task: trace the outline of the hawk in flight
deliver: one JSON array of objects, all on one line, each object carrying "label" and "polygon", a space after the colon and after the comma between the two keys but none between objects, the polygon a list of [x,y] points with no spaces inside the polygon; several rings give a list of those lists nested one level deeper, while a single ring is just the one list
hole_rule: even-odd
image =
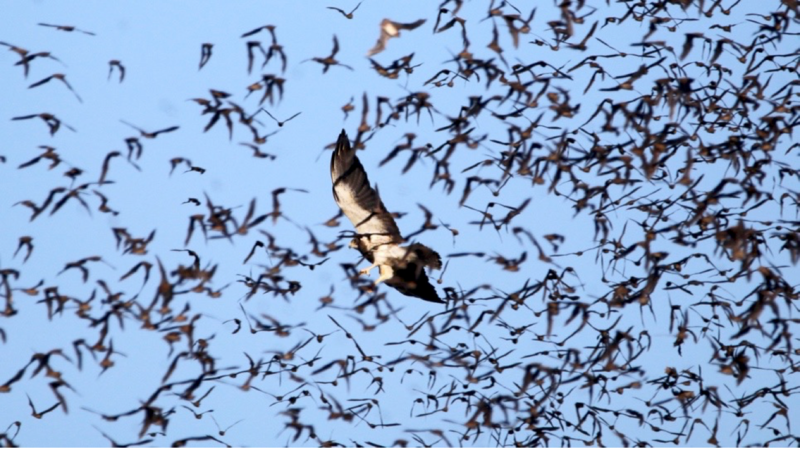
[{"label": "hawk in flight", "polygon": [[356,155],[344,130],[342,130],[331,159],[331,172],[334,199],[356,229],[356,235],[349,245],[357,249],[372,265],[359,271],[363,275],[367,275],[372,268],[378,267],[380,274],[374,285],[383,282],[405,295],[420,298],[429,302],[443,303],[425,272],[425,267],[433,269],[441,269],[441,259],[439,254],[426,246],[416,243],[405,246],[400,246],[404,241],[394,220],[383,204],[377,191],[370,186],[367,174]]}]

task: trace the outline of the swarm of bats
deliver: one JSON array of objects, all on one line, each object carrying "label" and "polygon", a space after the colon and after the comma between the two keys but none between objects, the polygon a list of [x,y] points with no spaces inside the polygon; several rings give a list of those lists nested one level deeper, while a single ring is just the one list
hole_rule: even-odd
[{"label": "swarm of bats", "polygon": [[[750,11],[742,0],[619,2],[613,7],[576,1],[530,6],[522,2],[445,0],[401,17],[371,20],[382,6],[373,1],[317,7],[327,23],[312,52],[300,52],[282,30],[301,25],[283,22],[231,30],[229,42],[198,42],[199,60],[185,61],[186,77],[210,75],[220,54],[238,55],[249,85],[234,85],[218,78],[189,102],[204,123],[131,124],[124,104],[110,123],[120,146],[98,150],[94,165],[73,166],[64,139],[93,131],[74,124],[78,113],[91,114],[92,101],[76,72],[95,70],[99,80],[121,90],[142,72],[122,59],[100,60],[92,68],[68,65],[73,56],[0,40],[4,77],[23,80],[25,94],[65,94],[77,108],[6,110],[9,129],[49,141],[25,154],[0,147],[0,176],[64,172],[58,183],[4,191],[3,222],[31,226],[26,235],[5,235],[7,253],[0,253],[0,346],[21,344],[11,322],[34,314],[50,322],[72,318],[74,333],[59,334],[59,347],[31,349],[25,358],[0,362],[0,418],[0,446],[24,445],[57,414],[87,420],[113,446],[212,444],[235,447],[250,423],[271,421],[278,427],[263,446],[616,446],[715,445],[797,446],[798,344],[800,167],[793,128],[800,122],[797,40],[800,15],[795,1],[772,1]],[[144,169],[147,158],[163,158],[160,178],[174,184],[213,177],[215,166],[173,151],[190,132],[204,136],[219,132],[254,164],[289,169],[269,140],[309,134],[324,136],[326,150],[379,153],[333,165],[335,192],[306,189],[302,179],[225,202],[217,192],[200,190],[170,206],[180,221],[153,216],[151,229],[134,228],[125,217],[153,212],[128,208],[115,183]],[[103,378],[118,370],[135,377],[138,368],[127,360],[132,334],[164,345],[158,380],[135,401],[104,410],[84,400],[77,380]],[[305,78],[366,76],[402,86],[388,92],[366,92],[358,82],[340,84],[348,102],[327,112],[328,123],[309,123],[305,111],[276,111],[285,97],[299,95],[295,68],[306,69]],[[72,208],[106,228],[107,253],[76,253],[52,272],[40,268],[55,248],[41,231]],[[460,214],[445,214],[421,197],[386,208],[366,173],[382,170],[381,193],[393,188],[387,173],[413,177]],[[390,256],[413,286],[381,271],[379,283],[362,268],[380,252],[374,243],[408,249]],[[30,30],[75,42],[105,39],[90,27],[31,22]],[[584,236],[563,231],[542,199],[555,197],[571,217],[588,227]],[[447,49],[449,60],[429,60],[422,51],[400,54],[401,42]],[[299,222],[294,204],[328,205],[318,222]],[[244,396],[263,405],[259,416],[244,415],[235,405]],[[221,246],[236,248],[236,263],[214,257]],[[233,355],[219,349],[224,338],[234,339],[242,351]],[[193,423],[192,435],[173,431],[176,419]],[[463,92],[459,105],[441,101],[442,92]],[[287,303],[301,312],[285,317],[273,306]],[[355,42],[345,26],[369,31]],[[407,293],[424,281],[427,295]],[[181,238],[168,238],[168,227],[179,227]],[[458,276],[468,264],[480,275]],[[205,302],[215,302],[214,315],[204,312]],[[377,217],[385,228],[366,226]]]}]

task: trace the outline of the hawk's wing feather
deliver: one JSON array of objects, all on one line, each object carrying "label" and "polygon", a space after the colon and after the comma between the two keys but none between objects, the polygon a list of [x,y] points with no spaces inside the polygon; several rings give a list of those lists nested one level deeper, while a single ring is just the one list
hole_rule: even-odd
[{"label": "hawk's wing feather", "polygon": [[408,266],[394,270],[394,277],[386,281],[386,284],[394,288],[404,295],[419,298],[429,302],[440,303],[445,303],[440,299],[436,290],[425,273],[423,267],[413,264],[409,264]]},{"label": "hawk's wing feather", "polygon": [[331,176],[333,184],[333,195],[336,202],[344,213],[353,224],[358,234],[363,237],[369,237],[369,247],[390,243],[401,243],[403,240],[395,221],[383,204],[377,191],[370,186],[368,176],[350,144],[349,139],[343,129],[339,137],[331,159]]}]

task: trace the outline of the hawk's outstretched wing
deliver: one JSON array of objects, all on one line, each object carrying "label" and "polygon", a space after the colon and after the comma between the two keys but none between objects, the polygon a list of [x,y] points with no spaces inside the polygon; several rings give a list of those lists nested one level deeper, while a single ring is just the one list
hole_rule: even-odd
[{"label": "hawk's outstretched wing", "polygon": [[360,240],[367,244],[365,249],[370,250],[378,246],[391,243],[400,244],[403,240],[395,221],[383,204],[377,192],[370,186],[367,174],[356,155],[344,130],[342,130],[331,159],[331,176],[333,184],[333,195],[336,202],[344,213],[353,224]]}]

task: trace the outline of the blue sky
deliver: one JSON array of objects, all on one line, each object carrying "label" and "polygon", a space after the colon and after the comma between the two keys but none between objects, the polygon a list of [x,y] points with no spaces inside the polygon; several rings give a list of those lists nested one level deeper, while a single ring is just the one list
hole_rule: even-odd
[{"label": "blue sky", "polygon": [[[23,289],[44,281],[37,296],[14,290],[16,316],[0,319],[7,341],[0,346],[0,383],[13,376],[33,355],[60,347],[71,360],[55,357],[52,363],[74,390],[61,389],[70,410],[57,409],[38,420],[30,416],[28,395],[40,411],[56,402],[43,374],[32,377],[32,366],[8,394],[0,394],[0,428],[22,422],[15,443],[25,446],[99,446],[108,444],[101,431],[122,443],[138,441],[143,413],[109,422],[92,413],[118,414],[135,408],[156,390],[175,355],[188,347],[185,336],[171,353],[164,339],[170,325],[148,332],[132,317],[110,320],[107,343],[113,342],[113,366],[105,371],[85,350],[80,371],[72,345],[75,340],[97,341],[99,329],[76,315],[72,300],[63,313],[48,319],[42,289],[56,285],[60,294],[87,300],[96,291],[90,315],[99,319],[108,309],[99,279],[124,298],[151,302],[159,282],[158,261],[169,271],[193,263],[185,248],[197,252],[203,267],[218,266],[209,287],[223,292],[218,298],[191,292],[174,298],[173,316],[190,304],[189,318],[198,313],[194,337],[207,339],[220,375],[248,369],[248,358],[267,361],[316,335],[332,334],[304,346],[290,363],[319,358],[312,367],[256,378],[250,391],[241,391],[247,374],[204,382],[198,393],[214,388],[199,408],[166,392],[155,402],[166,411],[174,407],[165,436],[155,435],[148,445],[167,446],[182,438],[212,435],[234,446],[315,446],[326,440],[390,445],[397,439],[441,445],[456,444],[475,408],[453,401],[447,413],[435,413],[425,397],[463,386],[465,369],[441,366],[433,378],[423,362],[403,362],[393,371],[359,360],[361,371],[333,386],[337,368],[312,374],[327,363],[359,352],[331,318],[350,331],[364,352],[383,364],[425,350],[418,344],[386,345],[414,338],[427,342],[426,327],[410,338],[405,325],[444,311],[445,307],[408,298],[383,285],[378,287],[397,311],[373,330],[359,323],[380,324],[373,308],[360,315],[352,307],[364,301],[347,281],[341,264],[367,265],[347,244],[314,270],[301,266],[284,267],[280,274],[303,285],[296,294],[285,297],[259,293],[251,297],[242,281],[276,265],[279,259],[261,249],[243,264],[254,243],[271,235],[279,248],[291,248],[310,264],[323,260],[311,254],[308,229],[324,244],[353,227],[344,218],[333,228],[322,225],[339,212],[331,194],[328,147],[344,128],[353,138],[360,123],[363,93],[369,97],[369,123],[374,124],[379,95],[394,104],[413,92],[427,92],[436,111],[398,119],[379,129],[358,155],[389,210],[406,214],[397,223],[405,235],[419,228],[426,219],[418,204],[434,212],[437,228],[414,238],[438,251],[448,265],[436,289],[476,290],[473,303],[454,315],[461,326],[498,307],[505,295],[544,278],[550,269],[565,274],[564,281],[595,311],[609,287],[601,281],[647,275],[630,261],[619,261],[612,269],[596,246],[593,215],[575,212],[573,200],[521,176],[513,176],[498,194],[481,185],[459,206],[467,176],[498,177],[497,167],[467,168],[507,151],[507,124],[486,112],[472,121],[476,134],[489,136],[475,148],[459,147],[449,167],[456,184],[451,194],[431,182],[435,161],[424,157],[401,176],[407,153],[381,166],[389,151],[414,132],[414,146],[439,147],[452,136],[442,129],[473,96],[506,95],[499,81],[454,78],[452,87],[424,85],[462,49],[459,26],[433,34],[438,5],[423,1],[385,3],[365,0],[350,20],[326,6],[351,10],[358,2],[211,2],[142,4],[137,2],[14,2],[0,18],[0,41],[59,58],[34,58],[26,78],[14,52],[0,48],[1,154],[7,159],[0,167],[0,267],[20,270],[12,286]],[[726,400],[779,382],[772,369],[785,366],[778,357],[762,357],[741,386],[710,360],[710,338],[699,315],[691,315],[690,324],[698,337],[678,354],[669,325],[669,303],[687,305],[699,299],[676,290],[660,290],[652,309],[631,307],[591,318],[596,329],[617,324],[637,336],[647,330],[653,349],[635,362],[641,368],[609,381],[609,390],[640,381],[642,389],[589,397],[578,383],[558,387],[567,399],[560,411],[575,420],[574,401],[606,408],[647,410],[643,403],[667,398],[647,381],[663,376],[666,367],[701,372]],[[603,5],[574,31],[578,42],[599,19],[600,23],[587,52],[538,46],[532,40],[552,38],[547,23],[561,14],[551,3],[539,5],[530,31],[515,49],[503,19],[485,19],[487,3],[467,2],[461,9],[475,57],[497,57],[488,47],[495,23],[508,65],[541,61],[568,69],[590,54],[615,54],[596,37],[621,51],[638,52],[629,42],[646,34],[647,20],[603,27],[603,17],[624,15],[622,8]],[[499,322],[482,322],[480,336],[460,328],[437,338],[440,345],[497,355],[514,350],[501,362],[560,367],[564,362],[551,351],[578,327],[562,310],[548,336],[545,294],[539,292],[517,311],[505,310],[501,318],[513,326],[532,325],[515,344]],[[603,98],[634,100],[642,91],[597,91],[617,85],[612,77],[632,72],[650,61],[630,56],[601,61],[609,75],[584,95],[592,70],[575,70],[571,80],[556,80],[581,107],[575,118],[554,120],[547,97],[512,121],[523,128],[544,112],[541,124],[571,130],[587,120]],[[280,197],[282,216],[229,239],[204,239],[199,229],[184,246],[190,215],[207,213],[206,196],[241,219],[254,198],[257,216],[273,211],[271,191],[288,188]],[[248,129],[237,123],[230,138],[223,119],[204,133],[209,118],[192,98],[210,98],[210,88],[232,94],[228,99],[253,114],[261,105],[280,120],[302,113],[280,127],[262,112],[255,116],[261,135],[275,132],[260,149],[275,158],[254,158]],[[684,32],[700,31],[749,43],[754,26],[742,4],[730,15],[707,19],[691,7],[676,34],[660,28],[650,40],[666,40],[679,54]],[[123,154],[110,160],[109,184],[89,187],[84,195],[91,213],[73,199],[51,216],[49,210],[30,222],[30,209],[14,203],[28,199],[40,204],[52,188],[98,180],[105,156],[114,150]],[[383,18],[408,23],[425,17],[427,23],[394,39],[373,59],[384,65],[413,52],[414,71],[389,80],[375,73],[366,54],[375,44]],[[289,59],[285,74],[275,59],[263,67],[260,53],[248,75],[246,41],[271,42],[266,30],[243,40],[241,34],[271,23]],[[719,441],[735,445],[737,416],[697,405],[690,414],[710,427],[720,417]],[[620,207],[612,216],[612,236],[633,244],[641,237],[636,212]],[[259,105],[262,90],[247,96],[247,88],[266,73],[286,78],[284,98]],[[765,442],[773,433],[757,427],[776,409],[766,400],[745,409],[751,426],[745,442]],[[496,385],[471,385],[487,398],[510,393],[525,372],[517,366],[496,375]],[[124,227],[134,238],[156,233],[145,255],[123,254],[111,229]],[[243,311],[266,322],[262,314],[294,326],[285,337],[272,332],[249,333]],[[129,163],[125,139],[140,134],[123,120],[149,132],[179,125],[176,131],[141,140],[144,153]],[[491,201],[495,219],[530,199],[529,205],[506,227],[479,226],[483,211]],[[619,418],[615,428],[631,439],[669,438],[629,418]],[[338,400],[346,408],[363,404],[353,422],[330,420],[322,396]],[[797,219],[796,212],[772,202],[748,215],[751,220]],[[318,440],[285,428],[291,407],[302,408],[302,422],[313,424]],[[41,145],[54,146],[63,162],[49,170],[47,160],[20,170],[16,167],[42,153]],[[14,117],[50,112],[67,124],[51,136],[40,119],[12,121]],[[336,59],[354,69],[334,65],[323,75],[321,65],[307,59],[329,55],[336,35],[341,49]],[[766,255],[794,286],[799,278],[784,252]],[[547,254],[573,254],[546,263],[526,236],[511,232],[516,225],[531,231]],[[98,254],[86,283],[77,270],[62,271],[66,263]],[[200,374],[197,362],[181,361],[169,381],[191,380]],[[754,287],[744,279],[721,288],[731,302],[743,298]],[[497,446],[497,433],[485,429],[460,444],[475,446]],[[585,329],[567,344],[590,353],[598,334]],[[733,172],[721,163],[703,168],[707,187]],[[670,195],[665,184],[645,183],[633,198]],[[149,280],[142,288],[142,273],[119,279],[141,260],[154,264]],[[34,250],[28,261],[14,251],[21,235],[33,236]],[[546,148],[562,131],[539,126],[533,137]],[[81,100],[55,79],[34,89],[28,86],[54,73],[63,73]],[[518,271],[505,270],[490,257],[517,258],[528,255]],[[655,245],[676,259],[690,253],[662,238]],[[726,51],[719,61],[737,72],[730,78],[740,83],[741,65]],[[710,49],[697,42],[687,60],[709,61]],[[78,26],[96,36],[41,27],[39,23]],[[210,61],[198,71],[202,43],[214,43]],[[119,60],[126,70],[124,81],[109,73],[109,60]],[[712,255],[721,266],[732,266],[709,244],[693,250]],[[797,51],[789,38],[768,49],[775,54]],[[710,433],[698,425],[690,445],[705,445]],[[182,163],[170,174],[170,160],[179,157],[206,171],[201,174]],[[118,215],[99,212],[100,197],[91,190],[101,192]],[[725,320],[718,335],[729,340],[737,328]],[[501,115],[517,107],[510,101],[488,107]],[[792,75],[777,72],[769,89],[786,84]],[[708,29],[712,24],[737,24],[733,34]],[[74,184],[63,173],[75,166],[84,171]],[[770,183],[796,193],[797,179]],[[552,233],[566,237],[556,250],[544,237]],[[619,446],[621,440],[606,428],[604,443]],[[796,152],[775,157],[796,166]],[[355,108],[346,119],[341,107],[352,101]],[[294,405],[274,398],[301,395]],[[588,149],[592,140],[582,134],[575,137]],[[199,412],[214,410],[197,419],[182,405]],[[453,254],[480,252],[485,256],[447,257]],[[605,133],[604,139],[624,141],[628,138]],[[526,18],[530,7],[514,1]],[[330,295],[335,300],[326,308],[320,299]],[[223,429],[235,423],[222,437],[211,416]],[[372,428],[381,421],[401,426]],[[654,68],[648,79],[664,76]],[[581,436],[562,429],[553,434]],[[429,429],[443,429],[445,440]],[[442,327],[448,314],[433,321]],[[687,266],[694,274],[706,266]],[[665,406],[681,414],[674,401]],[[770,425],[786,430],[778,418]],[[686,129],[696,120],[683,118]],[[797,383],[787,372],[789,387]]]}]

